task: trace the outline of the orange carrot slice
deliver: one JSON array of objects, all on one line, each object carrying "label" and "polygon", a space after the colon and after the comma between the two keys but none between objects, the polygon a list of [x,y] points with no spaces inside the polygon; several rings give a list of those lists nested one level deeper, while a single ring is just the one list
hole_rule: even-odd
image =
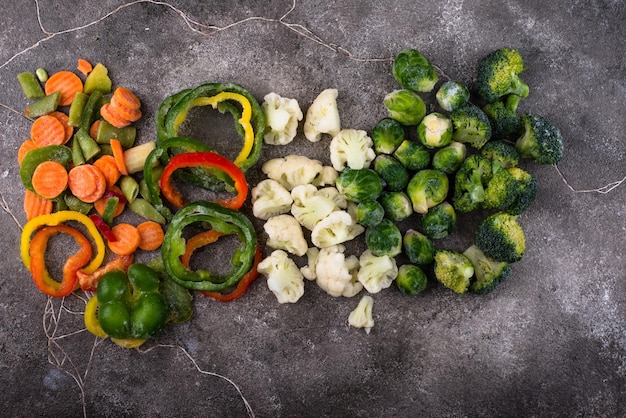
[{"label": "orange carrot slice", "polygon": [[56,117],[49,115],[45,115],[36,119],[31,126],[31,138],[38,146],[55,145],[61,145],[64,143],[66,134],[63,124]]},{"label": "orange carrot slice", "polygon": [[67,187],[68,183],[68,174],[66,168],[61,164],[55,161],[44,161],[35,168],[32,178],[32,185],[35,192],[40,196],[47,199],[53,199],[60,195]]},{"label": "orange carrot slice", "polygon": [[116,104],[132,110],[138,110],[141,104],[139,98],[133,93],[128,89],[123,87],[119,87],[114,91],[111,102]]},{"label": "orange carrot slice", "polygon": [[112,232],[117,239],[116,241],[109,241],[108,244],[110,250],[117,255],[129,255],[135,252],[139,246],[141,239],[140,233],[135,226],[127,223],[121,223],[112,227]]},{"label": "orange carrot slice", "polygon": [[93,162],[93,165],[97,167],[102,173],[105,176],[107,188],[110,188],[116,184],[119,179],[121,175],[114,157],[110,155],[103,155]]},{"label": "orange carrot slice", "polygon": [[38,146],[35,141],[31,140],[33,139],[29,139],[24,141],[18,150],[17,156],[18,162],[20,165],[25,155],[30,151],[38,147]]},{"label": "orange carrot slice", "polygon": [[134,122],[140,119],[143,113],[138,109],[131,109],[122,105],[118,104],[112,100],[110,106],[111,111],[127,121]]},{"label": "orange carrot slice", "polygon": [[54,117],[60,121],[64,127],[65,131],[65,135],[63,144],[67,143],[71,138],[73,134],[74,130],[74,127],[69,124],[69,116],[62,112],[58,111],[54,111],[49,114],[49,115]]},{"label": "orange carrot slice", "polygon": [[111,139],[110,144],[112,151],[114,159],[121,174],[125,175],[129,174],[125,161],[124,155],[124,151],[120,141],[116,139]]},{"label": "orange carrot slice", "polygon": [[50,200],[41,197],[34,192],[27,189],[25,191],[23,208],[26,215],[26,219],[29,220],[33,219],[38,216],[42,215],[46,215],[52,213],[53,207],[53,202]]},{"label": "orange carrot slice", "polygon": [[98,131],[101,121],[102,120],[98,119],[97,120],[93,122],[90,128],[89,133],[90,137],[95,140],[97,139]]},{"label": "orange carrot slice", "polygon": [[163,229],[159,223],[152,221],[146,221],[136,226],[140,234],[141,238],[139,245],[139,248],[143,250],[150,251],[158,249],[162,245],[164,238],[164,233]]},{"label": "orange carrot slice", "polygon": [[82,201],[89,203],[92,203],[102,197],[106,189],[106,179],[104,175],[97,167],[91,164],[83,164],[70,169],[68,177],[68,183],[71,193]]},{"label": "orange carrot slice", "polygon": [[[94,207],[97,212],[102,216],[103,216],[107,203],[108,197],[102,197],[94,202]],[[117,204],[115,209],[113,212],[113,217],[117,217],[124,211],[125,207],[125,201],[120,200]],[[116,186],[112,186],[107,189],[114,192],[118,195],[123,195],[121,189]]]},{"label": "orange carrot slice", "polygon": [[118,128],[123,128],[131,124],[131,122],[123,118],[115,112],[113,108],[110,103],[105,103],[100,109],[100,113],[103,119],[112,125]]},{"label": "orange carrot slice", "polygon": [[92,64],[88,61],[84,59],[78,59],[77,66],[77,70],[86,76],[93,70],[93,68]]},{"label": "orange carrot slice", "polygon": [[59,71],[48,78],[44,88],[46,95],[49,95],[57,91],[60,91],[61,97],[59,104],[61,106],[69,106],[73,101],[75,94],[83,91],[83,82],[77,75],[69,71]]}]

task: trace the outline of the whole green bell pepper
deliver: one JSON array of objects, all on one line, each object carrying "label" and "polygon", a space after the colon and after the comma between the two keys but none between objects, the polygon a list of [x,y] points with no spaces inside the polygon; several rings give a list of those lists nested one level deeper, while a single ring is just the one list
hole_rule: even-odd
[{"label": "whole green bell pepper", "polygon": [[98,311],[98,320],[103,330],[112,338],[125,339],[129,338],[138,339],[148,339],[160,331],[166,324],[169,312],[165,297],[159,292],[160,280],[158,273],[145,264],[135,263],[129,267],[128,273],[118,270],[111,271],[103,276],[99,281],[96,293],[99,302]]}]

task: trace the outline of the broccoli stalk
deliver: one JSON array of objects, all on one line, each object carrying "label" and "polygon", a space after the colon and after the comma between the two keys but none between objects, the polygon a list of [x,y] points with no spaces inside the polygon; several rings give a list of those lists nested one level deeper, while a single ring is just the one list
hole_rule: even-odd
[{"label": "broccoli stalk", "polygon": [[511,271],[511,266],[508,262],[496,261],[484,254],[476,245],[472,245],[463,253],[471,262],[474,268],[474,279],[470,285],[470,290],[475,293],[481,294],[486,293],[494,289],[496,285],[508,277]]}]

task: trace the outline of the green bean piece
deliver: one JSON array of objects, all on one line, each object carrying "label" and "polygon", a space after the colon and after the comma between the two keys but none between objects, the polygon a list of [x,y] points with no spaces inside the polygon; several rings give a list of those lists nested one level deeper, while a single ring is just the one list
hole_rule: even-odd
[{"label": "green bean piece", "polygon": [[77,92],[71,105],[69,111],[69,124],[74,127],[80,127],[84,110],[89,97],[88,95],[82,92]]},{"label": "green bean piece", "polygon": [[100,144],[109,144],[111,139],[118,139],[124,149],[128,149],[134,145],[136,137],[136,127],[132,125],[122,128],[117,128],[102,119],[99,125],[96,136],[96,142]]},{"label": "green bean piece", "polygon": [[93,204],[82,201],[75,196],[71,194],[66,194],[64,197],[65,202],[71,210],[79,212],[86,215],[92,210]]},{"label": "green bean piece", "polygon": [[87,130],[81,128],[75,134],[74,138],[78,143],[81,149],[85,161],[89,161],[101,152],[100,148],[96,142],[90,137]]},{"label": "green bean piece", "polygon": [[82,115],[80,127],[84,129],[88,132],[92,124],[97,117],[100,107],[100,102],[102,97],[102,93],[97,90],[90,94],[88,99],[85,105]]},{"label": "green bean piece", "polygon": [[117,197],[111,197],[107,198],[105,207],[102,214],[102,219],[109,225],[111,225],[113,220],[115,210],[119,202],[119,198]]},{"label": "green bean piece", "polygon": [[137,197],[139,193],[139,185],[137,181],[134,177],[130,176],[123,176],[120,180],[120,188],[123,194],[129,203],[129,204],[133,202]]},{"label": "green bean piece", "polygon": [[136,198],[133,202],[128,205],[132,212],[148,220],[156,222],[163,225],[166,223],[166,219],[157,211],[155,207],[150,204],[149,202],[142,198]]},{"label": "green bean piece", "polygon": [[26,116],[32,118],[36,118],[50,113],[54,111],[58,108],[60,102],[61,96],[60,90],[38,99],[34,102],[27,106],[25,113]]},{"label": "green bean piece", "polygon": [[75,167],[86,163],[82,150],[78,141],[74,141],[72,145],[72,161]]},{"label": "green bean piece", "polygon": [[20,85],[27,99],[35,99],[40,98],[45,96],[45,93],[35,73],[29,72],[23,72],[18,74],[17,78]]}]

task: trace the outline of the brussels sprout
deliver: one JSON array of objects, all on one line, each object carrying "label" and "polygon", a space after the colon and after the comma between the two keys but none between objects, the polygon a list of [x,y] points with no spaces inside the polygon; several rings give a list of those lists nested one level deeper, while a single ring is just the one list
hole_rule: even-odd
[{"label": "brussels sprout", "polygon": [[427,58],[421,53],[414,49],[408,49],[400,52],[394,60],[392,71],[395,78],[403,88],[412,90],[418,92],[430,92],[434,87],[438,80],[437,74],[434,68]]},{"label": "brussels sprout", "polygon": [[393,155],[403,166],[409,170],[416,170],[414,171],[425,169],[429,164],[431,160],[430,151],[424,146],[421,143],[409,140],[404,140],[396,150]]},{"label": "brussels sprout", "polygon": [[403,244],[404,252],[411,262],[411,263],[419,265],[426,265],[431,264],[434,260],[435,248],[433,242],[425,235],[413,229],[408,229],[403,238]]},{"label": "brussels sprout", "polygon": [[450,112],[460,107],[469,101],[470,97],[469,89],[463,84],[455,81],[450,80],[442,84],[436,94],[436,98],[441,108],[449,112]]},{"label": "brussels sprout", "polygon": [[425,116],[419,124],[417,128],[417,134],[419,139],[422,144],[429,148],[441,148],[451,143],[453,132],[451,120],[442,114],[435,112]]},{"label": "brussels sprout", "polygon": [[407,264],[401,266],[398,271],[398,276],[396,279],[396,284],[401,292],[406,295],[416,295],[422,292],[427,286],[427,277],[423,270],[419,267],[414,265]]},{"label": "brussels sprout", "polygon": [[456,212],[451,204],[447,202],[442,203],[429,209],[427,213],[422,217],[421,226],[424,234],[433,239],[440,239],[449,235],[452,231],[456,222],[457,218]]},{"label": "brussels sprout", "polygon": [[357,204],[356,211],[356,216],[357,222],[361,224],[366,227],[370,227],[376,225],[382,221],[385,215],[385,211],[382,205],[376,200],[365,200]]},{"label": "brussels sprout", "polygon": [[405,139],[405,133],[404,128],[401,123],[394,119],[386,117],[380,120],[372,130],[371,138],[374,144],[374,149],[377,154],[392,154]]},{"label": "brussels sprout", "polygon": [[386,189],[392,191],[398,191],[406,189],[409,179],[409,173],[405,167],[393,156],[385,154],[380,154],[374,159],[373,168],[385,183]]},{"label": "brussels sprout", "polygon": [[349,200],[357,203],[364,200],[370,199],[374,200],[378,198],[383,189],[383,183],[380,177],[375,171],[368,168],[358,169],[354,169],[346,168],[339,176],[336,182],[336,186],[340,193]]},{"label": "brussels sprout", "polygon": [[389,192],[383,192],[379,198],[379,202],[384,210],[385,216],[390,219],[397,222],[401,221],[409,217],[413,212],[412,204],[411,201],[406,193],[399,191],[391,191]]},{"label": "brussels sprout", "polygon": [[453,174],[459,169],[466,156],[466,147],[463,143],[452,141],[449,145],[436,151],[432,159],[432,164],[433,168],[437,169],[447,174]]},{"label": "brussels sprout", "polygon": [[418,94],[410,90],[403,89],[401,90],[396,90],[386,95],[384,99],[384,104],[387,108],[389,112],[389,116],[400,123],[406,125],[417,125],[422,120],[426,113],[426,107],[424,102]]},{"label": "brussels sprout", "polygon": [[448,193],[449,187],[449,181],[447,175],[441,171],[434,169],[425,169],[417,172],[409,182],[407,188],[407,192],[413,204],[414,211],[422,214],[426,214],[429,208],[433,207],[444,201]]},{"label": "brussels sprout", "polygon": [[399,229],[393,221],[385,218],[381,222],[374,226],[367,228],[365,234],[366,245],[371,252],[377,257],[384,256],[388,256],[393,257],[399,254],[402,250],[402,235]]}]

